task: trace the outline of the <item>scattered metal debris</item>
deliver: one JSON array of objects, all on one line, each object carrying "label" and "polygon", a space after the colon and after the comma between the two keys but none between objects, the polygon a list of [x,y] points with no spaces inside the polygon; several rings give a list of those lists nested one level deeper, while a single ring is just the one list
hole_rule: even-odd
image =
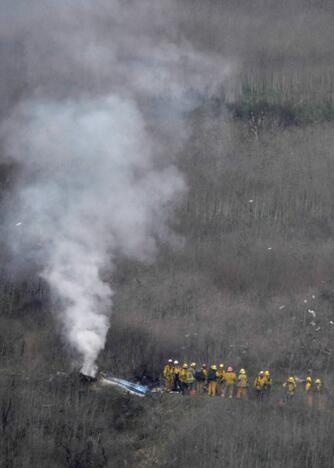
[{"label": "scattered metal debris", "polygon": [[117,378],[110,375],[111,374],[100,373],[99,383],[103,385],[111,385],[131,394],[138,396],[143,397],[149,393],[148,387],[138,384],[122,379]]},{"label": "scattered metal debris", "polygon": [[97,379],[98,378],[87,375],[86,375],[80,372],[79,375],[80,381],[84,383],[92,383],[97,381]]}]

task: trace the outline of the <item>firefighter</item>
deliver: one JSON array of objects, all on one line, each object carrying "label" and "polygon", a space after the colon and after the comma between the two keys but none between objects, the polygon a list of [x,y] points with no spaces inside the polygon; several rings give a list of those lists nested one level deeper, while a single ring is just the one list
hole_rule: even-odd
[{"label": "firefighter", "polygon": [[241,368],[243,369],[240,369],[237,383],[237,399],[243,399],[247,398],[247,394],[248,380],[247,375],[245,369]]},{"label": "firefighter", "polygon": [[208,395],[211,396],[216,396],[217,388],[217,366],[214,364],[215,365],[211,365],[207,375],[208,389]]},{"label": "firefighter", "polygon": [[189,374],[188,381],[189,389],[189,393],[191,394],[195,394],[196,392],[195,386],[196,382],[195,378],[196,368],[196,363],[194,362],[192,362],[188,370]]},{"label": "firefighter", "polygon": [[324,408],[324,404],[322,392],[322,383],[319,377],[315,380],[314,391],[314,400],[315,404],[318,409],[322,409]]},{"label": "firefighter", "polygon": [[163,370],[163,374],[165,381],[165,388],[167,392],[170,392],[171,391],[173,387],[174,371],[173,360],[171,359],[169,359]]},{"label": "firefighter", "polygon": [[320,379],[321,378],[317,378],[315,381],[315,383],[316,391],[320,393],[321,391],[322,383]]},{"label": "firefighter", "polygon": [[196,392],[197,394],[201,394],[204,393],[205,384],[207,377],[207,365],[205,364],[203,364],[201,368],[196,370],[195,374],[196,386]]},{"label": "firefighter", "polygon": [[296,387],[296,382],[294,377],[292,376],[291,375],[283,385],[286,389],[286,399],[288,400],[292,399],[295,393]]},{"label": "firefighter", "polygon": [[306,399],[308,406],[312,407],[313,403],[313,394],[312,389],[313,391],[313,386],[312,377],[309,375],[306,377],[305,386]]},{"label": "firefighter", "polygon": [[224,382],[224,390],[222,396],[224,398],[228,397],[227,396],[231,399],[233,398],[234,387],[236,383],[237,379],[237,377],[232,367],[230,365],[225,373]]},{"label": "firefighter", "polygon": [[174,362],[173,379],[173,391],[178,391],[182,390],[181,387],[180,376],[181,368],[179,364],[179,361],[175,360]]},{"label": "firefighter", "polygon": [[220,363],[217,372],[217,393],[220,395],[222,395],[223,391],[224,379],[225,376],[224,365],[223,363]]},{"label": "firefighter", "polygon": [[263,400],[264,393],[265,389],[266,379],[264,372],[265,371],[260,371],[255,379],[254,383],[254,387],[256,395],[256,399],[260,401]]},{"label": "firefighter", "polygon": [[181,370],[180,371],[180,382],[181,390],[183,395],[188,394],[189,388],[189,375],[188,364],[186,363],[184,363]]},{"label": "firefighter", "polygon": [[271,392],[272,384],[272,380],[270,375],[270,371],[268,370],[267,369],[264,373],[265,378],[265,382],[264,389],[265,395],[269,396]]}]

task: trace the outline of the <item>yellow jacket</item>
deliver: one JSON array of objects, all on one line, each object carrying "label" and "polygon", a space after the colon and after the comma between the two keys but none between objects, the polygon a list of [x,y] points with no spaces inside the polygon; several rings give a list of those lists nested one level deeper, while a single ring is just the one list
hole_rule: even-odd
[{"label": "yellow jacket", "polygon": [[312,388],[312,382],[306,382],[305,386],[305,390],[308,394],[311,390]]},{"label": "yellow jacket", "polygon": [[322,392],[321,391],[322,384],[320,383],[316,383],[315,386],[315,391],[318,393]]},{"label": "yellow jacket", "polygon": [[265,374],[265,384],[269,386],[273,385],[272,384],[272,380],[270,376],[266,376]]},{"label": "yellow jacket", "polygon": [[180,372],[180,378],[181,382],[186,383],[193,383],[195,379],[193,373],[188,369],[184,369],[182,368]]},{"label": "yellow jacket", "polygon": [[182,370],[180,366],[176,366],[174,367],[173,368],[173,375],[179,375],[181,371]]},{"label": "yellow jacket", "polygon": [[247,376],[246,374],[239,374],[238,378],[238,382],[237,386],[240,388],[246,388],[247,386],[248,381]]},{"label": "yellow jacket", "polygon": [[226,371],[225,374],[224,379],[227,385],[235,384],[236,383],[237,377],[235,373],[236,372],[230,372]]},{"label": "yellow jacket", "polygon": [[181,382],[186,383],[187,383],[187,379],[188,369],[183,369],[183,367],[180,371],[180,378]]},{"label": "yellow jacket", "polygon": [[218,369],[216,373],[218,380],[218,381],[222,382],[224,379],[225,375],[225,371],[221,369]]},{"label": "yellow jacket", "polygon": [[262,390],[264,387],[266,383],[266,376],[257,376],[254,382],[254,385],[255,389],[260,390]]},{"label": "yellow jacket", "polygon": [[194,372],[190,369],[188,369],[187,380],[188,383],[193,383],[195,380]]},{"label": "yellow jacket", "polygon": [[163,374],[165,378],[170,378],[174,373],[174,369],[173,365],[168,364],[164,367]]},{"label": "yellow jacket", "polygon": [[294,393],[296,388],[296,384],[294,382],[290,382],[288,381],[282,386],[286,387],[288,393],[292,394]]}]

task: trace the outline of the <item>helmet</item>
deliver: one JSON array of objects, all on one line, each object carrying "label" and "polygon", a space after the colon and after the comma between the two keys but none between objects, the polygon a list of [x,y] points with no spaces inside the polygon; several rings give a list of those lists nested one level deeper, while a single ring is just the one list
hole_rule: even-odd
[{"label": "helmet", "polygon": [[224,368],[224,364],[222,363],[220,363],[219,366],[219,368],[223,369]]},{"label": "helmet", "polygon": [[260,376],[263,376],[264,375],[264,371],[261,370],[259,373]]},{"label": "helmet", "polygon": [[306,383],[307,382],[311,383],[312,381],[312,379],[309,375],[306,379]]},{"label": "helmet", "polygon": [[321,380],[319,379],[320,378],[316,379],[315,383],[317,384],[321,384]]},{"label": "helmet", "polygon": [[177,361],[176,359],[174,362],[174,365],[178,365],[179,363],[178,359]]},{"label": "helmet", "polygon": [[173,360],[172,359],[168,359],[168,363],[171,364],[173,363]]},{"label": "helmet", "polygon": [[263,373],[267,376],[270,376],[270,372],[271,371],[267,370]]},{"label": "helmet", "polygon": [[228,372],[233,372],[233,369],[230,365],[227,369]]},{"label": "helmet", "polygon": [[196,363],[194,362],[192,362],[191,365],[192,368],[195,368],[196,367]]},{"label": "helmet", "polygon": [[205,368],[208,366],[206,364],[202,364],[202,367]]},{"label": "helmet", "polygon": [[211,367],[212,370],[217,370],[217,367],[214,363]]},{"label": "helmet", "polygon": [[184,369],[188,368],[188,364],[186,363],[184,363],[183,366],[183,368],[186,368]]},{"label": "helmet", "polygon": [[246,372],[244,368],[240,369],[240,374],[245,374]]},{"label": "helmet", "polygon": [[288,379],[288,382],[291,383],[295,383],[294,377],[292,376],[291,375]]}]

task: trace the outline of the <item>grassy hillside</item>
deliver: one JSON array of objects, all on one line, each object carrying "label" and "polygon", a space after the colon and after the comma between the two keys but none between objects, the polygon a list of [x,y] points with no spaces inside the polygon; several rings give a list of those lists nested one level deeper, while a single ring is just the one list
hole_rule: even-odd
[{"label": "grassy hillside", "polygon": [[139,399],[121,394],[110,388],[88,387],[78,383],[76,376],[39,380],[33,379],[25,380],[12,376],[1,377],[0,396],[2,404],[0,432],[1,436],[1,466],[10,468],[40,466],[79,468],[120,467],[132,466],[141,467],[190,467],[224,466],[232,468],[261,467],[330,467],[333,454],[332,434],[334,422],[332,406],[321,412],[315,409],[307,409],[300,394],[290,406],[279,408],[275,397],[261,404],[254,401],[234,401],[201,397],[190,398],[177,395],[157,395]]},{"label": "grassy hillside", "polygon": [[[221,359],[254,367],[316,368],[326,371],[331,368],[333,351],[332,345],[333,329],[329,322],[334,318],[332,310],[333,294],[332,286],[334,249],[332,216],[334,195],[333,125],[329,122],[294,125],[265,125],[267,115],[254,131],[252,115],[248,120],[229,112],[224,103],[220,101],[200,107],[188,116],[189,140],[177,159],[188,183],[188,192],[172,222],[173,228],[180,238],[176,246],[161,245],[159,254],[154,263],[147,265],[126,261],[120,263],[113,281],[116,292],[114,308],[107,346],[101,357],[101,365],[114,368],[130,376],[137,367],[148,366],[150,374],[158,375],[163,360],[170,355],[187,359],[214,360]],[[2,284],[2,357],[4,361],[20,362],[21,356],[46,347],[37,357],[47,365],[51,351],[48,343],[55,342],[55,353],[59,356],[60,333],[50,311],[57,306],[50,301],[48,289],[38,278],[17,282],[12,278],[4,277]],[[316,327],[309,324],[315,320],[308,312],[309,308],[317,310]]]},{"label": "grassy hillside", "polygon": [[[175,18],[178,25],[175,43],[186,41],[209,55],[218,53],[231,67],[231,74],[213,96],[210,89],[198,99],[198,106],[184,115],[187,139],[173,159],[187,181],[188,191],[169,221],[176,238],[174,244],[160,241],[158,255],[148,264],[119,259],[113,279],[107,277],[116,293],[106,347],[99,357],[99,366],[123,377],[159,379],[164,361],[170,357],[183,361],[218,362],[246,368],[252,377],[260,368],[270,368],[277,383],[293,372],[302,377],[308,369],[321,376],[332,399],[334,352],[334,99],[333,6],[331,1],[236,1],[179,0]],[[160,396],[138,401],[107,390],[91,390],[78,384],[76,376],[49,382],[49,377],[60,371],[72,372],[73,357],[56,317],[58,304],[27,255],[13,266],[5,241],[6,227],[1,223],[0,292],[0,463],[5,468],[45,467],[95,468],[107,466],[166,467],[328,467],[332,466],[334,417],[331,403],[321,412],[308,410],[299,396],[290,408],[277,408],[278,394],[259,408],[255,401],[242,402]],[[1,116],[24,95],[30,93],[24,48],[19,39],[15,46],[17,62],[12,57],[10,43],[1,46],[10,58],[0,73],[9,86],[0,88]],[[11,190],[20,176],[20,169],[1,159],[0,172],[0,200],[2,213],[11,208]],[[86,93],[90,86],[89,75],[82,86]]]}]

